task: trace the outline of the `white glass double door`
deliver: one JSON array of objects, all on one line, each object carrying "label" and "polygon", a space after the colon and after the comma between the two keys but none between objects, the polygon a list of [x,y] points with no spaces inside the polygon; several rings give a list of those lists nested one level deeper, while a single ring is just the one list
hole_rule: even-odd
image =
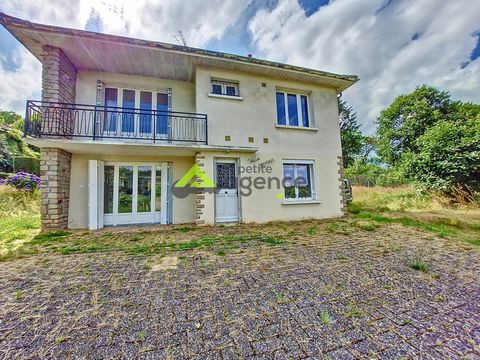
[{"label": "white glass double door", "polygon": [[104,225],[116,225],[150,223],[166,223],[166,212],[167,208],[165,202],[167,198],[167,163],[159,164],[135,163],[105,163],[104,170]]},{"label": "white glass double door", "polygon": [[152,223],[166,224],[168,220],[168,163],[134,163],[106,162],[94,160],[89,160],[89,229],[95,229],[110,226],[133,224]]}]

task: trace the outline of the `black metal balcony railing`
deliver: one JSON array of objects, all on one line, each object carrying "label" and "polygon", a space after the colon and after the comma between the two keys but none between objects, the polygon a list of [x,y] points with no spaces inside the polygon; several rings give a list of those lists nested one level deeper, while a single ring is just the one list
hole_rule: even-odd
[{"label": "black metal balcony railing", "polygon": [[26,106],[25,129],[25,136],[52,138],[82,138],[98,140],[103,139],[144,140],[154,142],[189,142],[199,144],[208,144],[207,114],[138,109],[77,104],[46,102],[28,100]]}]

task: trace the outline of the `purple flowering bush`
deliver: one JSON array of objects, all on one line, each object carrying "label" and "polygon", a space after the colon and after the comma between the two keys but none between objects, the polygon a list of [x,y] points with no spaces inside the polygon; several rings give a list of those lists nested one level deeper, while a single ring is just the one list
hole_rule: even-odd
[{"label": "purple flowering bush", "polygon": [[34,191],[40,188],[41,182],[40,178],[36,175],[24,172],[18,172],[18,173],[11,175],[5,180],[0,182],[20,190]]}]

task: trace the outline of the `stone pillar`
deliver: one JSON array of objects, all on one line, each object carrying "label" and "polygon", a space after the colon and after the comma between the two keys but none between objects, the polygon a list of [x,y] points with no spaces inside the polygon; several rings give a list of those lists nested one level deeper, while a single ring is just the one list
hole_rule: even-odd
[{"label": "stone pillar", "polygon": [[41,188],[41,208],[42,230],[64,229],[68,227],[69,196],[70,182],[71,154],[59,148],[41,148],[41,156],[40,165],[42,185]]},{"label": "stone pillar", "polygon": [[[195,196],[195,201],[196,215],[195,221],[196,225],[205,225],[204,211],[205,211],[205,189],[197,189]],[[195,158],[195,164],[199,166],[202,171],[204,171],[205,160],[205,156],[200,153],[196,153]]]},{"label": "stone pillar", "polygon": [[338,172],[339,178],[338,178],[340,185],[339,184],[340,194],[341,211],[343,215],[343,216],[347,216],[348,213],[347,208],[347,190],[344,185],[344,172],[343,159],[342,155],[337,157]]},{"label": "stone pillar", "polygon": [[43,47],[42,60],[42,101],[60,102],[67,103],[75,103],[75,98],[76,84],[77,70],[70,60],[61,49],[47,45]]},{"label": "stone pillar", "polygon": [[[43,46],[42,61],[42,101],[46,102],[75,103],[77,70],[70,60],[60,48],[49,46]],[[48,110],[44,106],[43,111],[42,133],[57,135],[68,135],[72,133],[74,128],[74,113],[65,109],[62,105],[62,110],[56,109],[57,105],[49,105]]]}]

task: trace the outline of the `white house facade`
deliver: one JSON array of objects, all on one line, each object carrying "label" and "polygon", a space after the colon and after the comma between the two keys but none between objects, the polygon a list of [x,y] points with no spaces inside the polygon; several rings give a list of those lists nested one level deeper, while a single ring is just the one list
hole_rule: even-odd
[{"label": "white house facade", "polygon": [[[337,217],[344,215],[345,207],[337,96],[359,79],[355,76],[335,74],[246,57],[180,46],[37,24],[0,14],[0,23],[42,62],[42,100],[28,100],[26,107],[26,136],[28,142],[41,148],[42,206],[42,229],[71,228],[97,228],[133,224],[171,224],[186,223],[207,224]],[[177,186],[193,175],[186,186]],[[212,181],[216,187],[195,185],[210,185],[204,179]]]}]

